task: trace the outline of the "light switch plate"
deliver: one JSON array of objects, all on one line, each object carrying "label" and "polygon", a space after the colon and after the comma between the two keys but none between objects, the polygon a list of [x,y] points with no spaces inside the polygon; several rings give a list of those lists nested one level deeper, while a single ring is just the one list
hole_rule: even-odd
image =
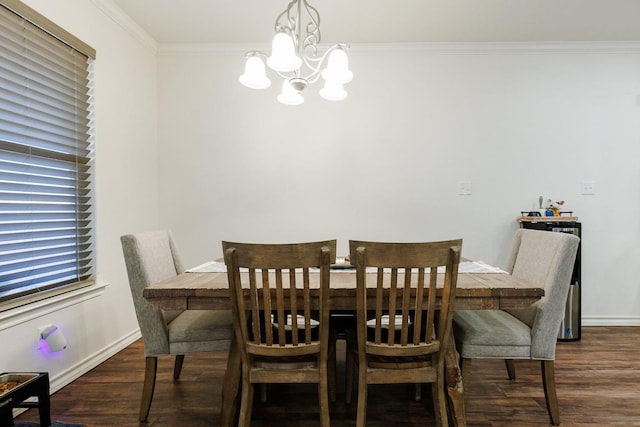
[{"label": "light switch plate", "polygon": [[461,195],[471,195],[472,193],[472,182],[468,181],[462,181],[460,182],[459,183],[458,190],[458,194]]},{"label": "light switch plate", "polygon": [[581,184],[581,194],[584,195],[595,195],[595,181],[583,181]]}]

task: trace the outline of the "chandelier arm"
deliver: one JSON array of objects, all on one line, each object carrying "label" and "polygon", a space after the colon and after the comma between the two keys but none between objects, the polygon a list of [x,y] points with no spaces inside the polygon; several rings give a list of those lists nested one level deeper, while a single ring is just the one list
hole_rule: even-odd
[{"label": "chandelier arm", "polygon": [[247,59],[251,57],[256,56],[263,58],[265,60],[267,59],[269,55],[266,53],[259,50],[250,50],[252,51],[247,51],[245,54],[245,58],[247,58]]},{"label": "chandelier arm", "polygon": [[293,78],[301,77],[300,74],[299,70],[297,70],[290,72],[283,72],[275,70],[272,70],[280,77],[286,80]]},{"label": "chandelier arm", "polygon": [[326,54],[321,57],[311,57],[303,56],[303,61],[306,66],[310,71],[305,78],[311,83],[315,83],[318,79],[320,75],[320,70],[323,64]]},{"label": "chandelier arm", "polygon": [[[283,32],[291,36],[294,42],[295,48],[299,55],[303,55],[303,52],[309,48],[317,52],[317,47],[321,40],[320,23],[320,15],[316,8],[312,6],[305,0],[293,0],[288,4],[287,9],[280,13],[275,22],[274,26],[276,32]],[[302,24],[303,20],[302,15],[303,11],[305,12],[309,21],[304,28],[305,34],[303,38],[303,31]]]},{"label": "chandelier arm", "polygon": [[311,57],[304,55],[302,57],[304,63],[312,72],[305,77],[310,83],[315,83],[319,79],[321,68],[325,60],[332,51],[339,49],[347,50],[350,47],[344,43],[338,43],[328,48],[326,52],[320,57],[315,56]]},{"label": "chandelier arm", "polygon": [[316,8],[310,5],[306,0],[301,0],[309,17],[310,21],[306,26],[306,36],[304,39],[303,46],[302,50],[305,50],[308,46],[312,46],[317,52],[317,45],[321,42],[320,21],[320,15]]},{"label": "chandelier arm", "polygon": [[[275,21],[274,27],[276,33],[281,32],[285,32],[292,36],[292,29],[295,28],[295,20],[296,19],[292,20],[291,15],[291,11],[296,4],[298,0],[292,0],[284,11],[279,14]],[[286,24],[281,23],[281,20],[286,20]]]},{"label": "chandelier arm", "polygon": [[329,47],[320,58],[316,56],[317,48],[314,52],[314,56],[305,55],[304,54],[302,58],[307,65],[311,68],[316,68],[316,65],[310,65],[311,62],[316,62],[321,64],[331,52],[337,49],[341,49],[345,50],[345,51],[349,49],[349,45],[344,43],[338,43]]},{"label": "chandelier arm", "polygon": [[[300,42],[301,32],[299,26],[299,22],[301,18],[301,12],[299,4],[299,0],[292,0],[284,11],[279,14],[274,25],[276,33],[282,32],[287,34],[292,38],[296,52],[300,50],[298,47]],[[295,14],[291,13],[295,5],[297,9]],[[296,14],[299,15],[296,20]]]}]

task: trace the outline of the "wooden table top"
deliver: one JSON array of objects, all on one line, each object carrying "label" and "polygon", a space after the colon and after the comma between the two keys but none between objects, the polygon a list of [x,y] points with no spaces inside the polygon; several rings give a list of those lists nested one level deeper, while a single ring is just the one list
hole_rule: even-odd
[{"label": "wooden table top", "polygon": [[[456,309],[493,309],[524,308],[544,296],[544,289],[523,280],[504,273],[459,273],[457,282]],[[144,290],[143,295],[147,300],[162,309],[229,309],[229,299],[227,273],[192,273],[188,272],[149,286]],[[355,270],[348,272],[332,270],[330,280],[331,292],[330,297],[332,309],[355,309],[355,297],[356,279]]]}]

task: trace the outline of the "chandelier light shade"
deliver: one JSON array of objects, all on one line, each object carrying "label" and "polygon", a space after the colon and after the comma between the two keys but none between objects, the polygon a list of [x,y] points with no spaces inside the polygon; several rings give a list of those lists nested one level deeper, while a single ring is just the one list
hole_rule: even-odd
[{"label": "chandelier light shade", "polygon": [[288,72],[292,72],[300,68],[302,61],[296,54],[294,43],[293,39],[288,34],[282,33],[276,33],[272,42],[272,55],[267,60],[267,65],[275,71],[284,73]]},{"label": "chandelier light shade", "polygon": [[322,76],[325,81],[334,80],[343,84],[350,82],[353,78],[353,74],[348,67],[348,57],[345,51],[341,49],[335,49],[329,55],[327,68],[322,72]]},{"label": "chandelier light shade", "polygon": [[299,105],[303,103],[304,99],[300,93],[295,89],[289,81],[285,79],[282,83],[282,89],[281,93],[277,97],[278,101],[286,105]]},{"label": "chandelier light shade", "polygon": [[342,82],[336,81],[326,80],[323,88],[319,92],[322,98],[332,101],[337,101],[345,99],[347,97],[347,93],[344,89]]},{"label": "chandelier light shade", "polygon": [[270,87],[271,81],[266,75],[265,66],[262,60],[256,56],[252,56],[247,59],[245,66],[245,72],[239,78],[240,82],[247,87],[254,89],[264,89]]},{"label": "chandelier light shade", "polygon": [[267,66],[283,79],[282,92],[276,99],[287,105],[298,105],[304,102],[302,94],[309,85],[315,83],[321,75],[325,84],[319,92],[324,99],[335,101],[346,99],[347,93],[343,86],[354,78],[349,68],[347,52],[348,46],[342,42],[331,46],[321,55],[319,51],[320,35],[320,17],[318,11],[305,0],[292,0],[286,9],[275,20],[275,35],[272,42],[272,51],[270,55],[254,50],[246,53],[245,71],[238,80],[245,86],[254,89],[266,89],[272,84],[266,74],[265,59]]}]

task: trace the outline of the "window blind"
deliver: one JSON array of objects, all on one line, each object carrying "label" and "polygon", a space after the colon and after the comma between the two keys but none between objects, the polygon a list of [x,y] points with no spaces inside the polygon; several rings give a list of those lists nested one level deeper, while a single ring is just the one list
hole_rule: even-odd
[{"label": "window blind", "polygon": [[24,16],[34,16],[34,12],[25,8],[26,14],[16,13],[14,1],[0,3],[0,302],[92,279],[94,274],[94,223],[92,178],[93,152],[92,59],[53,35],[50,28],[43,28],[44,18],[39,17],[37,26]]}]

